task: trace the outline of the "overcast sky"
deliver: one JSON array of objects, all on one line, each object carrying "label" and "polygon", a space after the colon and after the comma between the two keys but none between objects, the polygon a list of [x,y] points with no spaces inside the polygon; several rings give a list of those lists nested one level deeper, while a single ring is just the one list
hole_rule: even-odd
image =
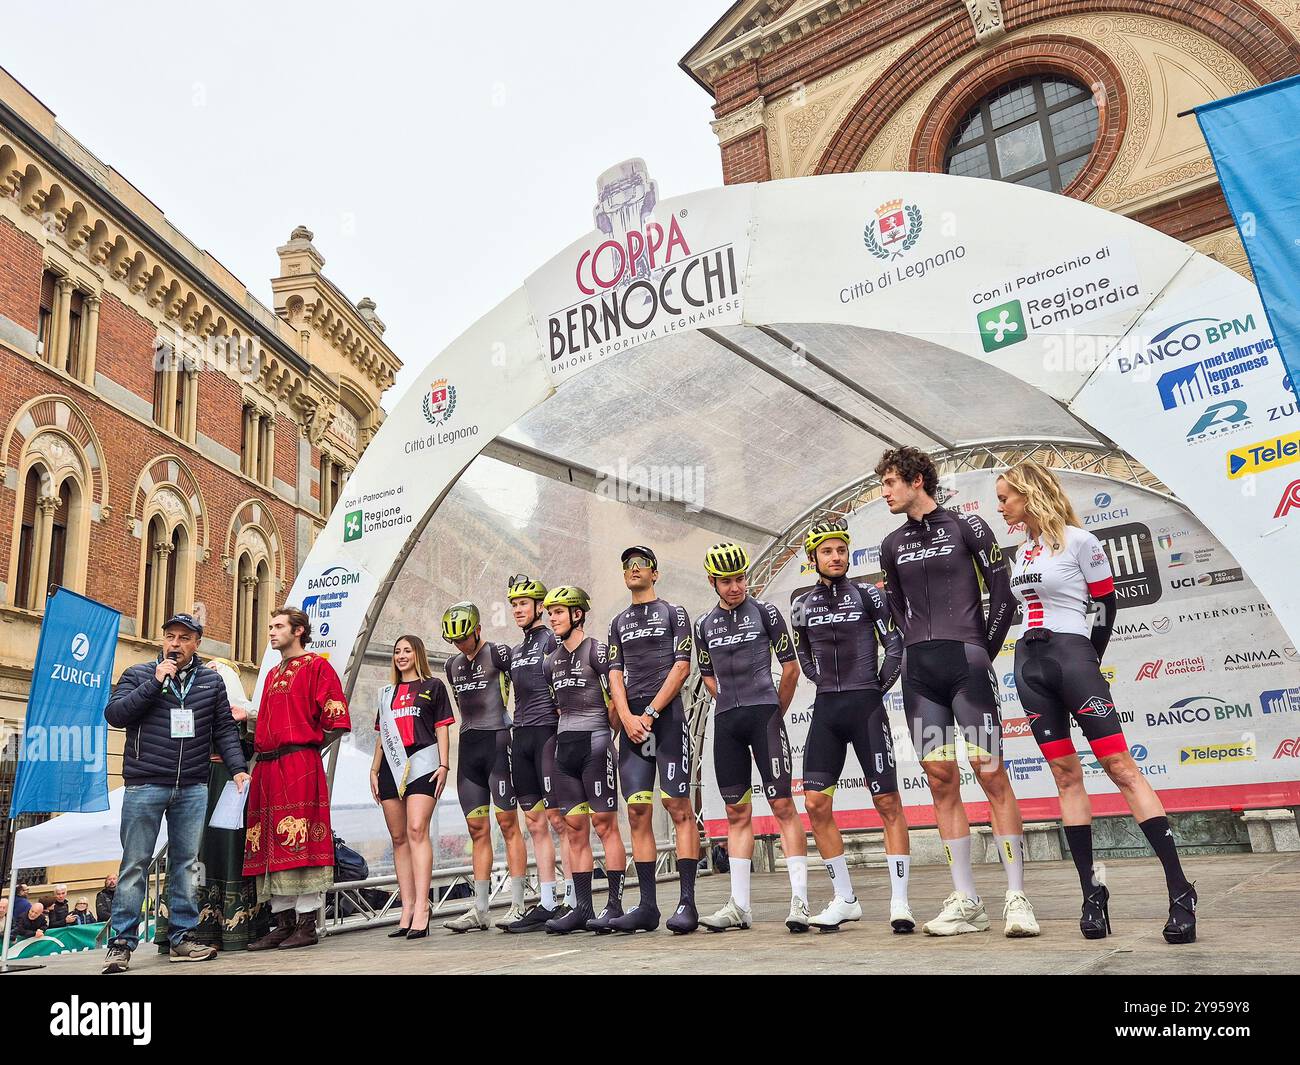
[{"label": "overcast sky", "polygon": [[[521,283],[525,276],[590,227],[596,176],[612,163],[643,156],[664,197],[722,183],[709,96],[676,63],[729,5],[723,0],[501,2],[473,5],[372,0],[357,2],[91,3],[44,3],[39,18],[8,18],[0,42],[0,63],[56,114],[61,124],[156,203],[180,230],[224,264],[263,302],[271,304],[269,278],[279,271],[275,251],[298,223],[312,229],[328,275],[353,301],[371,295],[387,328],[385,338],[409,367],[417,368]],[[384,402],[389,409],[412,376],[407,370]]]}]

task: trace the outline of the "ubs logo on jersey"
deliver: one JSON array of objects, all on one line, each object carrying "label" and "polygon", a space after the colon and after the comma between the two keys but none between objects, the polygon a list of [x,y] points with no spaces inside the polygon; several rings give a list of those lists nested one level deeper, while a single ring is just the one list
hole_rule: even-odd
[{"label": "ubs logo on jersey", "polygon": [[1163,590],[1150,530],[1142,523],[1130,523],[1096,530],[1094,532],[1108,557],[1114,578],[1117,607],[1121,609],[1152,604],[1160,600]]}]

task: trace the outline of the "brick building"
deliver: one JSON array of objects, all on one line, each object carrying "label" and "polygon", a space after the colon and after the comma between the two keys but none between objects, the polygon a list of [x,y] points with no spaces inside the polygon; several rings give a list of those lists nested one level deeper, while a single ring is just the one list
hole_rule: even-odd
[{"label": "brick building", "polygon": [[[261,655],[269,612],[286,592],[361,452],[384,418],[379,401],[402,363],[386,344],[373,300],[351,301],[328,280],[310,231],[300,226],[278,250],[281,273],[271,281],[274,308],[263,305],[215,258],[182,235],[146,196],[84,148],[35,97],[0,69],[0,483],[0,733],[7,756],[17,749],[47,587],[57,583],[113,606],[123,614],[115,671],[155,654],[162,620],[174,610],[192,610],[205,621],[204,652],[241,662],[249,688]],[[0,802],[7,807],[13,760],[0,764]]]},{"label": "brick building", "polygon": [[1009,180],[1073,196],[1142,221],[1247,274],[1247,262],[1195,119],[1177,114],[1198,104],[1300,73],[1300,5],[1293,0],[855,0],[743,0],[732,4],[680,65],[712,95],[726,183],[866,170],[927,171]]}]

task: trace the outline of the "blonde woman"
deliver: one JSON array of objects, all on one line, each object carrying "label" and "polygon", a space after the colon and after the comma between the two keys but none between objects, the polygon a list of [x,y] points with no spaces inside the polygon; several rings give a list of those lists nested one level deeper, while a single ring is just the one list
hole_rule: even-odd
[{"label": "blonde woman", "polygon": [[[1100,663],[1113,630],[1116,600],[1110,563],[1095,535],[1085,531],[1054,473],[1031,460],[1010,468],[997,481],[998,510],[1009,524],[1024,522],[1028,538],[1016,556],[1011,589],[1023,606],[1024,627],[1015,649],[1016,691],[1029,717],[1033,733],[1056,780],[1067,840],[1079,874],[1084,896],[1080,928],[1085,939],[1101,939],[1110,931],[1108,888],[1094,876],[1090,804],[1069,729],[1072,716],[1110,779],[1116,784],[1164,868],[1170,905],[1164,936],[1170,944],[1195,942],[1196,891],[1184,877],[1171,830],[1160,800],[1132,758]],[[1100,607],[1097,621],[1089,629],[1088,606],[1090,599]]]},{"label": "blonde woman", "polygon": [[403,635],[394,644],[392,681],[379,690],[375,729],[379,733],[370,778],[372,794],[381,805],[390,834],[401,899],[400,925],[388,938],[424,939],[428,934],[429,911],[428,901],[434,857],[428,830],[436,803],[444,788],[448,772],[449,728],[454,719],[449,696],[441,680],[432,675],[424,643],[417,636]]}]

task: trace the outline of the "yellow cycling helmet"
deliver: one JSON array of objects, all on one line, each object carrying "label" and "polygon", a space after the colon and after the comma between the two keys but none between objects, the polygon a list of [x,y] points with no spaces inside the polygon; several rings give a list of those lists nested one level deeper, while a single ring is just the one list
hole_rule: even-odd
[{"label": "yellow cycling helmet", "polygon": [[810,526],[804,538],[804,549],[809,556],[813,555],[819,545],[827,540],[836,539],[842,539],[847,547],[852,541],[845,521],[839,519],[832,521],[825,521],[816,523]]},{"label": "yellow cycling helmet", "polygon": [[553,606],[562,606],[590,611],[590,600],[588,595],[581,587],[562,585],[547,592],[542,604],[546,608]]},{"label": "yellow cycling helmet", "polygon": [[721,542],[710,547],[705,554],[704,567],[707,573],[714,577],[729,577],[743,575],[748,568],[750,560],[744,548],[732,542]]},{"label": "yellow cycling helmet", "polygon": [[539,601],[544,601],[547,595],[547,589],[544,584],[523,574],[519,574],[511,577],[508,584],[507,599],[527,598]]},{"label": "yellow cycling helmet", "polygon": [[476,605],[464,600],[449,607],[442,616],[442,634],[445,641],[454,642],[465,639],[473,633],[480,623],[480,612]]}]

